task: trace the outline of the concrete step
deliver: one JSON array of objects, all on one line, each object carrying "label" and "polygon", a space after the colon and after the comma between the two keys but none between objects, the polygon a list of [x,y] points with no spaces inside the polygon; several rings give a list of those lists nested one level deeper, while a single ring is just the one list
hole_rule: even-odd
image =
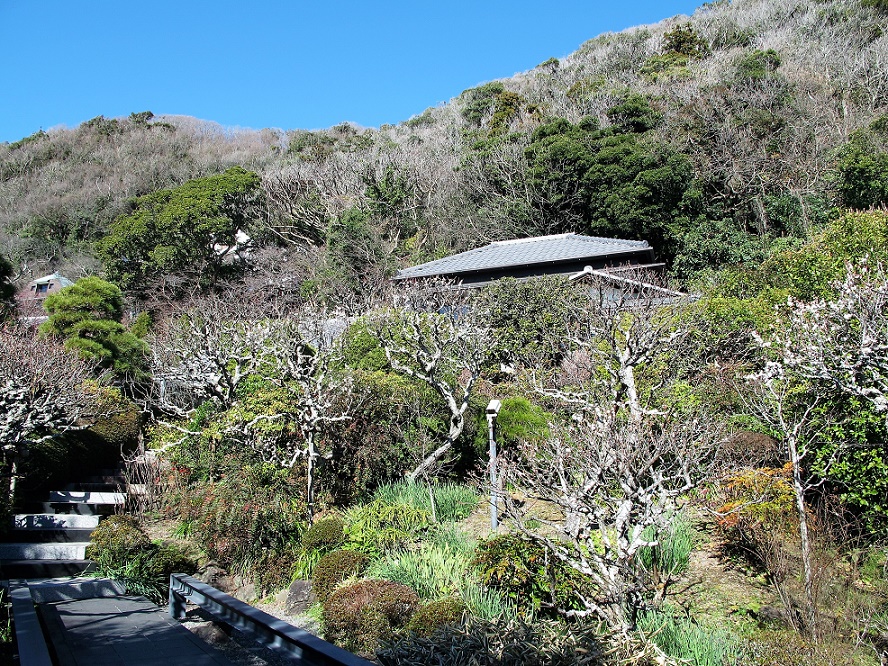
[{"label": "concrete step", "polygon": [[90,541],[80,541],[82,542],[58,543],[0,543],[0,560],[85,560],[85,551]]},{"label": "concrete step", "polygon": [[64,529],[34,529],[24,528],[12,530],[0,538],[0,542],[15,543],[60,543],[89,542],[93,528],[83,529],[70,528]]},{"label": "concrete step", "polygon": [[82,559],[76,560],[26,560],[0,559],[0,579],[11,579],[15,578],[28,579],[52,578],[72,576],[80,576],[95,569],[95,565],[91,561]]},{"label": "concrete step", "polygon": [[66,485],[62,491],[73,492],[114,492],[123,491],[126,487],[125,482],[116,483],[98,482],[79,482]]},{"label": "concrete step", "polygon": [[45,603],[76,599],[87,599],[105,597],[113,597],[126,594],[125,585],[121,582],[105,578],[87,577],[59,577],[27,581],[34,603]]},{"label": "concrete step", "polygon": [[49,504],[77,504],[106,505],[120,505],[125,504],[126,494],[121,492],[106,492],[72,491],[63,490],[61,491],[50,491],[49,496]]},{"label": "concrete step", "polygon": [[14,529],[22,529],[39,530],[46,529],[50,530],[67,529],[91,529],[97,527],[100,517],[96,515],[62,514],[45,513],[43,514],[18,514],[14,516],[13,525]]},{"label": "concrete step", "polygon": [[112,484],[125,483],[126,477],[121,473],[104,473],[96,475],[84,477],[81,481],[88,483],[107,483]]}]

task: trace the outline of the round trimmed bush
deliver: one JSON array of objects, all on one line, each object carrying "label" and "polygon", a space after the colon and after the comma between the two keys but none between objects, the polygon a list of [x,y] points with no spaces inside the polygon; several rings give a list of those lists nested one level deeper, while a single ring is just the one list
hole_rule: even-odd
[{"label": "round trimmed bush", "polygon": [[462,600],[452,597],[448,597],[425,604],[414,614],[407,626],[407,629],[424,638],[430,637],[435,631],[444,626],[460,623],[466,610],[466,606]]},{"label": "round trimmed bush", "polygon": [[326,639],[365,658],[373,658],[381,640],[390,640],[404,629],[419,605],[418,595],[410,588],[401,584],[383,580],[364,580],[339,588],[323,603],[323,615]]},{"label": "round trimmed bush", "polygon": [[316,550],[336,547],[341,544],[344,539],[344,525],[342,520],[337,517],[330,517],[318,521],[309,528],[303,537],[303,547],[307,550]]},{"label": "round trimmed bush", "polygon": [[113,515],[102,520],[91,535],[91,545],[87,548],[86,558],[95,559],[106,552],[123,553],[144,549],[150,545],[150,539],[141,528],[136,518],[126,515]]},{"label": "round trimmed bush", "polygon": [[352,576],[358,575],[365,570],[369,562],[369,558],[361,552],[346,550],[339,550],[324,555],[315,566],[312,578],[312,588],[318,599],[323,602],[333,593],[338,584]]}]

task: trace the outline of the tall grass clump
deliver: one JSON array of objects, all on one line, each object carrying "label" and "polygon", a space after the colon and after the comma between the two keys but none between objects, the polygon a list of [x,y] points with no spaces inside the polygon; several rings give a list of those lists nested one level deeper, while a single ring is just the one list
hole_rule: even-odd
[{"label": "tall grass clump", "polygon": [[461,520],[469,516],[478,504],[479,496],[473,489],[466,485],[453,483],[440,483],[430,484],[407,481],[400,481],[380,486],[375,492],[372,499],[389,504],[406,504],[425,511],[439,522],[449,522]]},{"label": "tall grass clump", "polygon": [[[505,594],[492,588],[485,587],[473,579],[464,579],[459,589],[460,595],[470,615],[476,618],[489,622],[509,622],[518,620],[518,611]],[[533,621],[528,616],[524,620]]]},{"label": "tall grass clump", "polygon": [[458,591],[461,580],[465,577],[468,564],[468,556],[458,554],[446,548],[433,544],[424,544],[421,549],[391,553],[373,563],[367,573],[369,578],[380,578],[404,584],[415,590],[422,601],[431,601],[453,595]]},{"label": "tall grass clump", "polygon": [[430,527],[430,516],[426,510],[405,503],[391,504],[375,499],[369,503],[351,508],[344,514],[345,532],[347,547],[358,550],[374,558],[386,553],[405,548],[417,540]]},{"label": "tall grass clump", "polygon": [[682,515],[678,513],[673,519],[667,529],[657,534],[651,526],[645,530],[644,537],[651,540],[658,538],[657,546],[640,548],[638,555],[639,561],[645,570],[663,582],[674,579],[682,575],[689,569],[690,555],[694,547],[694,530],[689,521]]},{"label": "tall grass clump", "polygon": [[639,616],[637,627],[641,634],[656,645],[668,655],[696,666],[730,666],[739,662],[741,649],[738,642],[730,632],[721,629],[701,626],[687,618],[675,617],[664,612],[650,611]]}]

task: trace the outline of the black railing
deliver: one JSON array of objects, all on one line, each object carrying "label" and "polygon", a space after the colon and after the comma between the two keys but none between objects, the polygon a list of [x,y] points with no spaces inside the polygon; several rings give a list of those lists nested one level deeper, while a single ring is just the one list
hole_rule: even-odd
[{"label": "black railing", "polygon": [[220,621],[248,634],[261,645],[296,658],[307,666],[374,666],[370,662],[319,638],[311,633],[295,627],[188,575],[182,574],[172,574],[170,578],[169,599],[169,612],[171,617],[180,619],[185,615],[185,602],[199,606]]}]

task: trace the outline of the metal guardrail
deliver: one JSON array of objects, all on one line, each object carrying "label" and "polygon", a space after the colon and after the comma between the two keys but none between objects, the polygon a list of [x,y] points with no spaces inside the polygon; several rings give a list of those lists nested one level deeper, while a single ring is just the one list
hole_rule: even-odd
[{"label": "metal guardrail", "polygon": [[249,634],[263,646],[296,658],[298,663],[308,666],[374,666],[372,663],[301,629],[295,627],[188,575],[175,573],[170,576],[169,601],[169,615],[178,620],[184,616],[186,601],[199,606],[221,621]]},{"label": "metal guardrail", "polygon": [[20,666],[53,666],[46,639],[39,621],[30,589],[26,580],[10,580],[9,587],[12,615],[15,628],[16,642]]}]

